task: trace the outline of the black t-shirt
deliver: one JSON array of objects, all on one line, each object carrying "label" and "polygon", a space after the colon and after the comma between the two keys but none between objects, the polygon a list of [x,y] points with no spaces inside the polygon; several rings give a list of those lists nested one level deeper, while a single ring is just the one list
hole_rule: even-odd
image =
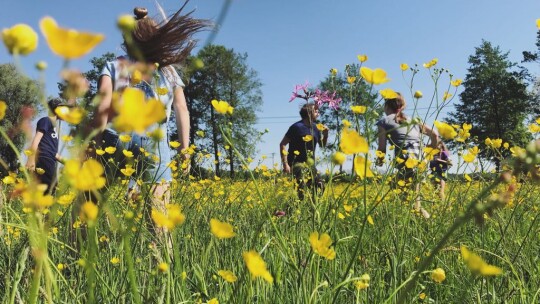
[{"label": "black t-shirt", "polygon": [[43,136],[39,143],[38,148],[38,158],[46,158],[54,160],[58,151],[59,142],[58,135],[54,126],[49,117],[44,117],[38,120],[37,125],[36,132],[42,132]]},{"label": "black t-shirt", "polygon": [[[313,157],[315,153],[316,143],[320,143],[321,135],[320,131],[317,129],[315,123],[310,126],[305,125],[302,121],[299,121],[290,126],[285,136],[290,140],[288,150],[287,160],[288,164],[292,166],[294,163],[305,162],[307,159],[307,151],[312,151]],[[307,135],[312,135],[313,139],[307,143],[302,139]],[[299,151],[299,155],[297,155],[293,152]]]}]

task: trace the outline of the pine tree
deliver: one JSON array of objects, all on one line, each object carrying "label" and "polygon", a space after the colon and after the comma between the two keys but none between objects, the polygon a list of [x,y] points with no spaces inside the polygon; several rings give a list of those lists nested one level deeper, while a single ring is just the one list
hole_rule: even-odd
[{"label": "pine tree", "polygon": [[[475,49],[475,53],[468,58],[470,66],[463,84],[464,90],[459,96],[460,100],[455,106],[455,112],[449,114],[449,123],[461,125],[466,122],[472,124],[471,137],[477,139],[481,152],[478,157],[486,160],[493,161],[499,170],[501,158],[486,146],[485,142],[486,138],[495,139],[502,139],[511,146],[523,146],[530,140],[531,136],[523,123],[532,110],[532,102],[527,90],[527,86],[525,82],[526,73],[522,70],[516,70],[516,64],[509,61],[508,52],[503,53],[498,46],[494,47],[490,42],[483,41],[481,45]],[[502,158],[507,157],[510,153],[508,149],[502,149]]]}]

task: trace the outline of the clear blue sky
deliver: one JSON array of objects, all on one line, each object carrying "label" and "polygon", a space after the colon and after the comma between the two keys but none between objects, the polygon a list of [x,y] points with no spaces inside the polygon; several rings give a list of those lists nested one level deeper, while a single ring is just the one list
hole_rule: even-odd
[{"label": "clear blue sky", "polygon": [[[343,71],[345,64],[358,62],[356,56],[364,53],[370,58],[363,65],[373,68],[381,68],[387,71],[392,81],[380,88],[390,87],[397,91],[408,92],[399,67],[400,63],[421,64],[435,57],[439,59],[438,67],[448,68],[456,78],[465,78],[468,58],[484,39],[510,52],[510,61],[520,61],[523,50],[534,50],[537,29],[534,21],[540,17],[540,0],[509,1],[505,0],[407,1],[309,0],[233,0],[214,42],[248,55],[248,64],[258,72],[263,85],[264,103],[257,128],[270,130],[259,147],[260,153],[269,156],[266,164],[271,165],[271,153],[279,153],[278,144],[290,124],[297,120],[299,102],[288,103],[294,85],[308,81],[315,85],[333,68]],[[50,15],[62,26],[106,34],[106,39],[90,54],[70,64],[84,72],[90,68],[89,59],[110,51],[120,54],[121,35],[115,27],[116,18],[122,14],[129,14],[136,5],[148,7],[151,17],[158,14],[154,0],[96,0],[92,1],[62,0],[47,1],[37,0],[2,0],[3,7],[0,11],[0,28],[10,27],[18,23],[26,23],[39,32],[38,23],[43,16]],[[39,50],[21,60],[25,71],[30,77],[38,77],[32,66],[41,59],[49,64],[46,81],[48,94],[56,95],[62,61],[51,53],[40,33]],[[192,0],[188,5],[188,10],[195,9],[194,16],[216,21],[223,5],[223,0]],[[425,69],[421,69],[421,74],[415,82],[414,89],[423,91],[426,97],[434,90]],[[174,12],[183,1],[158,0],[167,14]],[[0,64],[13,61],[4,48],[0,47]],[[210,33],[199,35],[202,46]],[[538,66],[528,66],[533,73],[538,73]],[[450,107],[442,113],[454,110]]]}]

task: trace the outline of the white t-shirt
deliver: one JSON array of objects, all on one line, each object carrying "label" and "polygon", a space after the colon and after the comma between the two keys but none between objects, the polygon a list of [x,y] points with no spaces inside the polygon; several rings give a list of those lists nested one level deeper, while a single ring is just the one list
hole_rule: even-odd
[{"label": "white t-shirt", "polygon": [[[131,84],[131,75],[128,70],[129,65],[133,63],[123,57],[118,57],[116,60],[107,62],[100,76],[106,75],[110,77],[113,83],[113,89],[116,91],[120,91],[128,87],[134,87],[140,89],[145,92],[147,98],[154,98],[159,100],[164,104],[166,111],[166,121],[168,122],[170,118],[172,103],[174,99],[174,90],[178,87],[184,87],[185,85],[176,71],[172,66],[163,67],[158,69],[154,72],[151,84],[144,80],[134,85]],[[166,93],[158,94],[157,89],[166,88]]]}]

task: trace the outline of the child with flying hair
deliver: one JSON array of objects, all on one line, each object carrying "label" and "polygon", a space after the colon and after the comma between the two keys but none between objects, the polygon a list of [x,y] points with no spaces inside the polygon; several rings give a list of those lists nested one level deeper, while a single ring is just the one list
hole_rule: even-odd
[{"label": "child with flying hair", "polygon": [[[421,205],[419,194],[419,184],[416,177],[416,168],[408,168],[405,164],[408,158],[413,158],[420,161],[422,141],[422,134],[428,135],[430,139],[429,146],[436,147],[439,141],[439,137],[437,133],[425,124],[421,123],[414,123],[406,117],[403,112],[406,106],[405,98],[398,92],[396,98],[390,98],[385,100],[384,109],[385,115],[377,122],[378,130],[378,150],[381,152],[377,162],[378,167],[383,165],[387,142],[394,146],[394,151],[396,163],[397,173],[396,177],[397,181],[393,183],[394,188],[399,180],[412,184],[412,188],[416,191],[416,197],[414,205],[414,209],[422,214],[425,218],[429,218],[430,214]],[[399,159],[403,160],[398,162]]]}]

